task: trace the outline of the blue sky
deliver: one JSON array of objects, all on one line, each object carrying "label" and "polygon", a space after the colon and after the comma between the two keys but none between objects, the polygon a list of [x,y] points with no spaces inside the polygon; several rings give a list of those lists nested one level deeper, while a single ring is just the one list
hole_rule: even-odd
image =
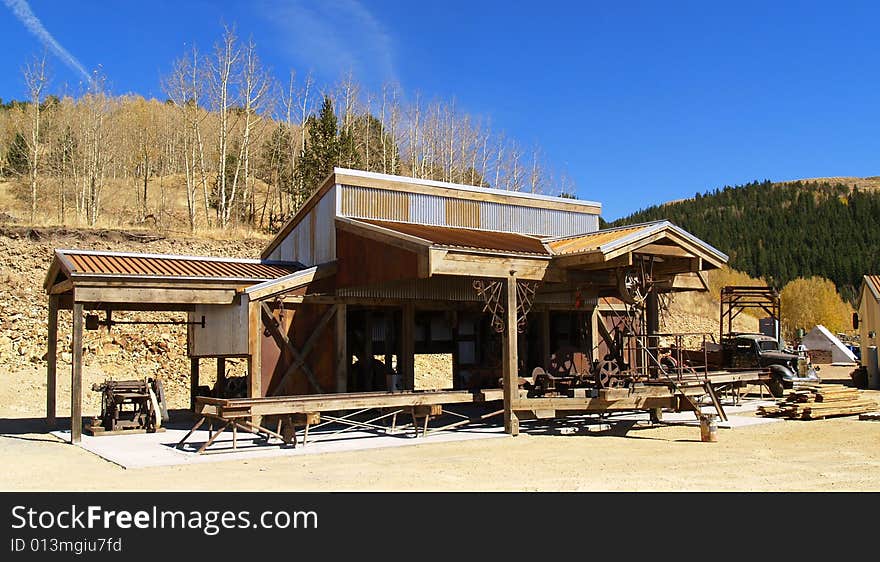
[{"label": "blue sky", "polygon": [[[463,111],[491,118],[493,125],[526,145],[540,144],[554,168],[565,171],[577,184],[579,197],[602,202],[607,221],[647,206],[714,188],[761,179],[781,180],[807,177],[880,175],[880,140],[875,132],[880,121],[880,7],[868,2],[687,2],[671,0],[650,2],[470,1],[419,2],[394,0],[118,1],[0,0],[0,99],[23,98],[22,63],[49,43],[56,91],[67,84],[73,93],[83,73],[101,65],[115,93],[136,93],[163,98],[159,79],[192,42],[205,51],[221,36],[223,23],[235,24],[240,37],[252,36],[263,59],[282,80],[292,68],[302,75],[311,70],[319,83],[330,84],[349,68],[366,87],[377,89],[384,80],[398,80],[406,93],[454,100]],[[27,8],[37,18],[25,25]]]}]

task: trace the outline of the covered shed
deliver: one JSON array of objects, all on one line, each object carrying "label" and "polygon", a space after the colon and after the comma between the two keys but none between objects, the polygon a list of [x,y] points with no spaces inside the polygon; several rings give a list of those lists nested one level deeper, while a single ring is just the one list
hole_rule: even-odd
[{"label": "covered shed", "polygon": [[[659,293],[706,289],[706,271],[726,264],[727,255],[668,221],[599,230],[600,203],[336,168],[263,250],[259,260],[232,260],[171,256],[141,256],[144,265],[118,254],[120,272],[108,278],[107,265],[92,257],[77,258],[90,269],[77,271],[71,251],[58,252],[45,282],[51,305],[73,307],[75,320],[87,308],[144,306],[152,310],[187,310],[190,319],[188,351],[191,357],[245,356],[249,363],[248,397],[319,395],[420,390],[414,363],[420,354],[444,354],[451,358],[448,376],[437,392],[496,389],[502,392],[506,431],[516,435],[520,418],[553,416],[556,411],[589,411],[597,404],[586,397],[570,401],[527,397],[519,382],[537,367],[551,369],[561,349],[577,348],[590,365],[622,353],[617,341],[603,318],[600,303],[615,299],[625,308],[637,303],[645,311],[641,318],[626,321],[629,335],[657,333]],[[619,362],[646,367],[645,343]],[[618,404],[622,407],[650,407],[651,401],[640,398]],[[184,266],[204,265],[206,274],[195,275]],[[50,356],[54,355],[54,321],[50,319]],[[605,313],[620,316],[614,306],[605,306]],[[75,344],[79,321],[74,321]],[[55,377],[52,360],[49,381]]]}]

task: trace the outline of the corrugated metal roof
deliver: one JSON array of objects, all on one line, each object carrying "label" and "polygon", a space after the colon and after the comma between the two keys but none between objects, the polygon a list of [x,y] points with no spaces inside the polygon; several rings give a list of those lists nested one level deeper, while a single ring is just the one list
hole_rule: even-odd
[{"label": "corrugated metal roof", "polygon": [[870,284],[870,287],[875,295],[880,299],[880,275],[864,275],[866,282]]},{"label": "corrugated metal roof", "polygon": [[423,239],[437,245],[490,251],[545,255],[551,255],[539,239],[521,234],[452,227],[363,219],[358,219],[359,221]]},{"label": "corrugated metal roof", "polygon": [[124,276],[145,276],[167,278],[197,278],[230,280],[259,281],[275,279],[303,269],[299,264],[271,263],[252,260],[153,254],[142,254],[69,250],[57,250],[67,275]]},{"label": "corrugated metal roof", "polygon": [[655,224],[646,224],[629,227],[625,227],[607,230],[602,230],[578,236],[571,237],[563,239],[550,241],[547,244],[555,255],[562,255],[574,253],[593,251],[597,250],[602,246],[621,239],[627,236],[635,234],[652,227]]}]

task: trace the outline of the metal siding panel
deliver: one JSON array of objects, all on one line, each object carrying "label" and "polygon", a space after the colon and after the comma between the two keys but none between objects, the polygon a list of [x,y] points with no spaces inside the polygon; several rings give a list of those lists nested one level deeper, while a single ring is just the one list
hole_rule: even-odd
[{"label": "metal siding panel", "polygon": [[446,220],[446,224],[450,226],[456,226],[472,228],[479,228],[480,224],[480,207],[479,202],[475,201],[450,198],[446,198],[445,202]]},{"label": "metal siding panel", "polygon": [[311,211],[297,226],[294,230],[296,234],[296,260],[307,266],[314,265],[311,254],[311,241],[310,222]]},{"label": "metal siding panel", "polygon": [[344,215],[355,218],[373,218],[389,220],[410,221],[410,194],[405,192],[348,186],[343,186],[342,206]]},{"label": "metal siding panel", "polygon": [[447,225],[446,218],[446,208],[444,198],[428,194],[412,193],[409,197],[409,213],[410,221],[416,223],[441,226]]},{"label": "metal siding panel", "polygon": [[526,207],[488,202],[480,202],[480,227],[484,229],[514,232],[539,236],[561,236],[591,232],[598,230],[598,216],[585,213],[580,213],[569,211]]},{"label": "metal siding panel", "polygon": [[312,234],[315,238],[315,254],[314,259],[315,263],[325,263],[335,259],[335,227],[334,223],[335,209],[335,197],[325,196],[317,206],[314,211],[316,214],[316,232]]}]

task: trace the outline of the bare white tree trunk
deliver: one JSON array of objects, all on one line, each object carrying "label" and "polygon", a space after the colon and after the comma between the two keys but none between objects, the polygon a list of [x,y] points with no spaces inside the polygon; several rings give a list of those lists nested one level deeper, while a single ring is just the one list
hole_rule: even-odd
[{"label": "bare white tree trunk", "polygon": [[226,162],[229,149],[228,145],[230,132],[230,109],[236,100],[232,91],[232,81],[241,55],[234,31],[227,27],[220,43],[215,46],[214,56],[209,67],[211,75],[212,101],[214,109],[217,113],[219,121],[219,126],[217,142],[217,198],[217,214],[219,226],[224,229],[228,226],[230,201],[226,198],[228,190],[226,174]]},{"label": "bare white tree trunk", "polygon": [[45,90],[48,85],[48,80],[46,60],[45,54],[40,58],[35,58],[25,65],[23,72],[30,103],[29,111],[30,121],[30,138],[28,143],[29,153],[29,173],[31,201],[30,217],[31,223],[35,223],[37,204],[37,192],[39,161],[41,154],[41,122],[42,104]]}]

